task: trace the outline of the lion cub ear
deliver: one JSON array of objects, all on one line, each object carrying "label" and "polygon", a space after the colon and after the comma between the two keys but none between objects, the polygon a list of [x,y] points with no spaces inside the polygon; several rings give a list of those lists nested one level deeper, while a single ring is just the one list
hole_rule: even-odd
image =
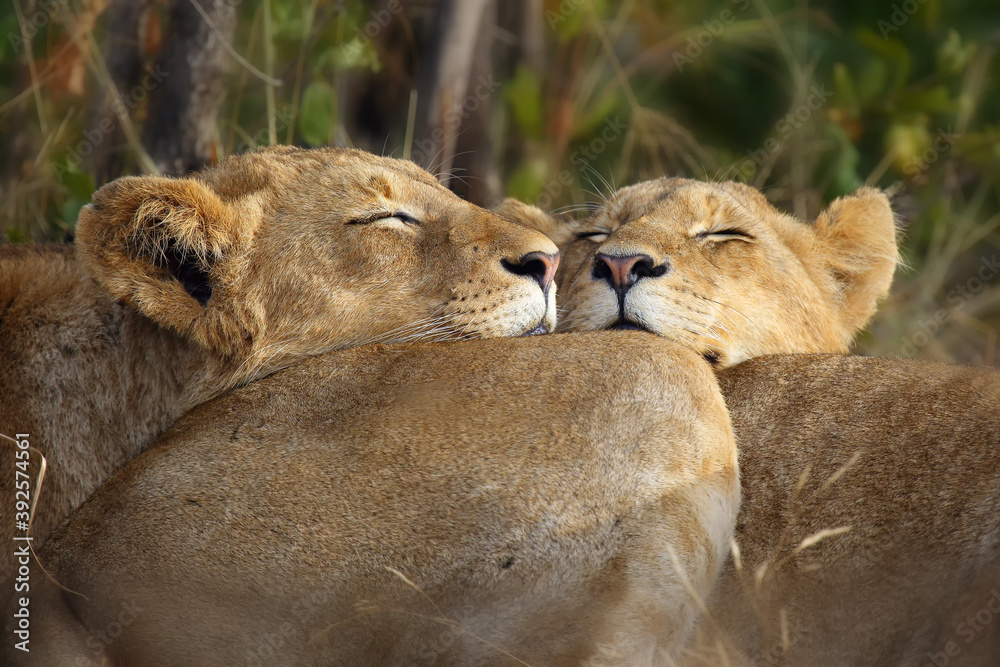
[{"label": "lion cub ear", "polygon": [[847,336],[851,337],[866,325],[876,310],[878,302],[888,294],[899,257],[896,223],[888,198],[876,188],[864,187],[854,193],[835,200],[815,220],[814,229],[819,237],[819,254],[839,286],[843,305],[842,322]]},{"label": "lion cub ear", "polygon": [[571,239],[579,226],[577,222],[558,218],[535,206],[527,204],[512,198],[506,198],[494,210],[497,214],[529,227],[544,234],[560,248]]},{"label": "lion cub ear", "polygon": [[170,328],[208,348],[231,356],[255,335],[241,306],[231,299],[238,266],[250,246],[255,228],[252,216],[241,216],[202,182],[189,178],[123,177],[103,187],[94,194],[92,204],[82,208],[76,228],[78,252],[87,271],[116,299],[126,302],[162,326]]}]

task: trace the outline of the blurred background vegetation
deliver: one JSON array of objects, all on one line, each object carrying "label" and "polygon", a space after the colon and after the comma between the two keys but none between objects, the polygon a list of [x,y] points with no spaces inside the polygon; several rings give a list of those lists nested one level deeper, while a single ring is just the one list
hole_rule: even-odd
[{"label": "blurred background vegetation", "polygon": [[662,175],[742,180],[761,188],[776,206],[810,219],[829,201],[866,183],[891,190],[904,233],[906,268],[860,348],[860,352],[996,365],[1000,309],[1000,95],[994,68],[1000,40],[1000,9],[995,0],[722,0],[373,0],[13,0],[0,8],[0,235],[9,241],[60,240],[71,234],[78,210],[102,183],[129,172],[181,173],[260,144],[345,145],[416,160],[464,197],[488,206],[507,194],[557,212],[580,215],[614,187]]}]

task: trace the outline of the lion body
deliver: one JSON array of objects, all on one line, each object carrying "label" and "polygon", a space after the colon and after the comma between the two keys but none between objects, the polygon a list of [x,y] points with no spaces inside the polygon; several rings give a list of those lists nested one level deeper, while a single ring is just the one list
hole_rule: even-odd
[{"label": "lion body", "polygon": [[[201,407],[109,483],[46,548],[41,559],[62,584],[91,598],[49,590],[48,609],[72,608],[72,622],[56,626],[44,645],[69,647],[107,624],[132,601],[149,613],[146,621],[126,629],[112,654],[124,664],[206,664],[251,661],[279,639],[288,664],[433,661],[509,665],[514,657],[532,664],[616,664],[666,660],[657,648],[679,649],[687,640],[685,624],[665,614],[704,599],[708,612],[681,664],[921,665],[940,652],[961,650],[965,665],[993,665],[1000,635],[975,615],[989,606],[1000,578],[998,373],[898,360],[809,355],[759,358],[718,374],[739,447],[744,497],[734,537],[739,549],[712,586],[714,551],[725,541],[735,479],[713,392],[688,351],[641,333],[607,333],[508,341],[358,350],[307,362]],[[340,373],[365,376],[372,384],[346,386]],[[678,582],[671,547],[691,586]],[[292,423],[280,417],[292,410],[302,418]],[[659,637],[659,645],[642,645],[641,637]]]},{"label": "lion body", "polygon": [[[43,454],[49,462],[30,531],[40,545],[55,526],[101,484],[113,471],[140,452],[193,404],[190,386],[206,364],[206,354],[183,337],[156,324],[126,305],[116,302],[86,274],[72,246],[0,246],[0,302],[4,307],[0,320],[0,431],[9,437],[24,434],[32,449],[27,476],[34,490]],[[3,586],[12,586],[13,564],[7,549],[1,561]],[[0,512],[5,532],[13,530],[15,503],[6,502]],[[14,471],[14,446],[8,441],[0,443],[5,470]],[[0,483],[3,498],[14,498],[14,476],[5,474]]]},{"label": "lion body", "polygon": [[[729,560],[709,603],[709,615],[716,622],[703,624],[702,660],[692,658],[688,665],[924,665],[944,661],[965,666],[996,665],[1000,648],[1000,500],[1000,375],[997,371],[910,361],[812,355],[760,358],[721,372],[719,378],[738,440],[744,494],[736,531],[740,568]],[[708,650],[720,640],[728,656]],[[823,537],[810,546],[802,546],[813,537]]]},{"label": "lion body", "polygon": [[[414,165],[357,151],[272,148],[232,158],[192,178],[127,177],[101,188],[79,216],[77,247],[4,246],[0,253],[0,434],[26,434],[33,450],[28,476],[33,490],[42,455],[49,464],[30,528],[36,546],[114,471],[143,450],[185,412],[219,394],[318,353],[378,341],[510,336],[553,328],[555,289],[549,289],[557,250],[545,237],[459,199]],[[11,535],[16,525],[14,501],[0,509],[1,535]],[[6,585],[16,566],[8,549],[0,560],[0,579]],[[14,475],[3,475],[0,486],[3,498],[15,498]],[[2,442],[5,469],[14,470],[15,446]]]},{"label": "lion body", "polygon": [[[85,596],[51,590],[38,627],[39,664],[61,664],[86,653],[86,638],[118,616],[124,604],[143,609],[107,650],[121,664],[170,665],[267,664],[271,649],[280,651],[281,664],[409,664],[413,659],[455,664],[510,664],[513,655],[532,664],[594,664],[678,654],[693,629],[698,609],[687,588],[706,596],[730,538],[739,496],[734,445],[726,412],[709,367],[693,352],[657,337],[613,332],[578,336],[546,336],[523,340],[360,348],[311,359],[202,406],[183,419],[160,442],[113,477],[46,546],[40,559],[60,584]],[[83,626],[54,624],[59,604],[67,604]],[[607,348],[629,351],[609,363]],[[577,369],[568,383],[566,367]]]}]

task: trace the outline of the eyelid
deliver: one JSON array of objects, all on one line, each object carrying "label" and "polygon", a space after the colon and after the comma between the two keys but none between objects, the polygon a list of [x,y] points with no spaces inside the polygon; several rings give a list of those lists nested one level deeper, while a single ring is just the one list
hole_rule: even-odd
[{"label": "eyelid", "polygon": [[410,224],[419,225],[420,221],[407,213],[403,212],[397,212],[389,216],[384,217],[394,217],[406,223]]},{"label": "eyelid", "polygon": [[351,220],[346,224],[359,225],[370,224],[386,218],[396,218],[408,224],[419,225],[420,221],[405,212],[393,212],[383,211],[365,215]]},{"label": "eyelid", "polygon": [[754,236],[740,229],[734,228],[723,228],[725,229],[709,230],[704,230],[697,233],[696,237],[699,239],[704,239],[710,236],[719,237],[730,237],[736,239],[756,240]]},{"label": "eyelid", "polygon": [[575,234],[575,239],[585,239],[590,238],[596,236],[604,235],[606,236],[610,234],[610,232],[603,230],[593,230],[591,231],[579,232]]}]

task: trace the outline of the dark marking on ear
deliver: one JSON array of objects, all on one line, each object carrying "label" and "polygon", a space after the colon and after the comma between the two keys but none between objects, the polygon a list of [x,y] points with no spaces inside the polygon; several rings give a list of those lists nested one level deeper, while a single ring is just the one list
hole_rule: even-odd
[{"label": "dark marking on ear", "polygon": [[708,363],[714,367],[719,365],[720,361],[720,354],[715,351],[712,351],[703,353],[703,357]]},{"label": "dark marking on ear", "polygon": [[175,242],[171,241],[164,252],[163,256],[158,258],[157,265],[168,270],[171,275],[179,281],[189,295],[198,301],[201,306],[206,307],[212,295],[213,288],[210,282],[208,273],[204,271],[197,256],[193,253],[186,252],[179,248]]}]

